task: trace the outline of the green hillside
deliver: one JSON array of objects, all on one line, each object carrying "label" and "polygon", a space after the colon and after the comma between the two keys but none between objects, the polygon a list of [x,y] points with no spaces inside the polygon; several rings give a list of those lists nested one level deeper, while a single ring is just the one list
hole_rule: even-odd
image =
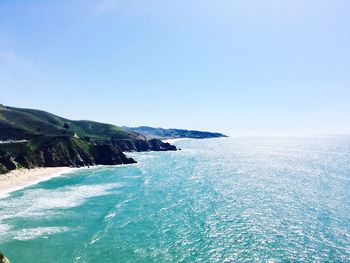
[{"label": "green hillside", "polygon": [[175,146],[163,142],[159,140],[146,140],[145,136],[132,132],[126,131],[119,127],[114,125],[85,120],[79,121],[70,120],[44,111],[38,110],[17,108],[0,105],[0,173],[4,173],[14,169],[23,168],[69,166],[77,167],[95,165],[100,164],[105,165],[128,164],[135,163],[135,160],[126,156],[123,152],[130,151],[161,151],[176,150]]},{"label": "green hillside", "polygon": [[124,139],[143,139],[143,137],[138,134],[128,132],[117,126],[109,124],[100,123],[92,121],[77,121],[69,120],[41,110],[26,109],[10,107],[1,105],[0,108],[0,140],[13,140],[30,139],[44,135],[63,135],[72,136],[75,134],[81,138],[87,138],[97,140]]}]

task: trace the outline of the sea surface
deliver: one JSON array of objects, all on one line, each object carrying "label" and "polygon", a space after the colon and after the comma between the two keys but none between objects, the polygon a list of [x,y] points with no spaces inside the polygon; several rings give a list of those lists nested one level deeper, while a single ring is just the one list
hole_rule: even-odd
[{"label": "sea surface", "polygon": [[13,193],[8,197],[0,200],[0,249],[10,258],[12,263],[66,263],[101,262],[105,263],[128,262],[333,262],[350,262],[350,137],[276,138],[238,137],[206,140],[184,140],[174,143],[183,150],[175,152],[152,152],[131,154],[139,163],[135,165],[84,169],[49,180]]}]

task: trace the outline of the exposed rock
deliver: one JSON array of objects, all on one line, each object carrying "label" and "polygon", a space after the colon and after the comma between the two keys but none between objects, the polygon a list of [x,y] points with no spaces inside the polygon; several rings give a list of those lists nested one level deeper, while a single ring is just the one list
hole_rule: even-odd
[{"label": "exposed rock", "polygon": [[118,148],[112,145],[108,145],[106,144],[104,145],[98,145],[94,146],[94,153],[95,151],[94,157],[97,164],[109,165],[118,164],[125,164],[136,163],[136,161],[131,158],[126,157]]},{"label": "exposed rock", "polygon": [[17,168],[16,164],[10,154],[6,153],[2,151],[0,151],[0,173],[5,173],[11,170],[13,170]]},{"label": "exposed rock", "polygon": [[1,251],[0,254],[0,263],[10,263],[9,259],[7,258],[6,257]]},{"label": "exposed rock", "polygon": [[150,151],[175,151],[177,150],[176,146],[161,141],[161,140],[156,139],[152,139],[150,140],[114,140],[113,139],[112,144],[116,146],[120,149],[125,152],[130,152],[137,151],[135,152]]},{"label": "exposed rock", "polygon": [[159,151],[176,150],[175,146],[168,144],[156,139],[146,140],[146,137],[140,134],[126,131],[115,125],[84,120],[79,121],[71,120],[43,111],[38,110],[17,108],[0,105],[0,173],[4,173],[19,167],[31,168],[40,167],[47,167],[68,166],[77,167],[101,164],[107,165],[135,163],[135,160],[126,156],[123,152],[132,151]]},{"label": "exposed rock", "polygon": [[17,166],[28,168],[43,167],[54,167],[63,166],[78,167],[99,164],[107,165],[124,164],[129,164],[137,162],[131,158],[129,158],[118,148],[110,143],[111,144],[102,144],[96,145],[90,144],[77,138],[61,136],[49,137],[36,138],[28,143],[18,144],[7,148],[7,151],[0,151],[0,174],[17,168]]}]

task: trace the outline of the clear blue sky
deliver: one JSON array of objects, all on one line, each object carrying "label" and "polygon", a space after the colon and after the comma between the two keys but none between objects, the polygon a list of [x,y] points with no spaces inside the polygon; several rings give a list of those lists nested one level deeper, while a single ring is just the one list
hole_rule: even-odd
[{"label": "clear blue sky", "polygon": [[143,0],[103,0],[99,1],[77,0],[22,0],[0,0],[0,103],[8,105],[43,109],[72,119],[89,119],[123,125],[147,125],[221,131],[231,133],[350,133],[350,0],[327,0],[267,0],[215,1],[203,0],[183,1]]}]

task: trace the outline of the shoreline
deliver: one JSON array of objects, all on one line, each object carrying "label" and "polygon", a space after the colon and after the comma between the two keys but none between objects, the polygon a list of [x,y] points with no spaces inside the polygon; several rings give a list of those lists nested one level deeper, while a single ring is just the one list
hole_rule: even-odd
[{"label": "shoreline", "polygon": [[120,167],[135,164],[124,164],[122,165],[95,165],[89,167],[85,166],[77,168],[73,167],[40,167],[29,169],[26,168],[16,169],[4,174],[0,174],[0,199],[5,198],[11,193],[18,190],[37,184],[68,173],[84,169],[96,169],[106,167]]},{"label": "shoreline", "polygon": [[9,172],[4,174],[0,174],[0,198],[6,198],[10,193],[24,188],[50,179],[56,177],[57,177],[75,170],[79,168],[61,167],[39,167],[41,168],[27,169],[25,168],[13,170]]}]

